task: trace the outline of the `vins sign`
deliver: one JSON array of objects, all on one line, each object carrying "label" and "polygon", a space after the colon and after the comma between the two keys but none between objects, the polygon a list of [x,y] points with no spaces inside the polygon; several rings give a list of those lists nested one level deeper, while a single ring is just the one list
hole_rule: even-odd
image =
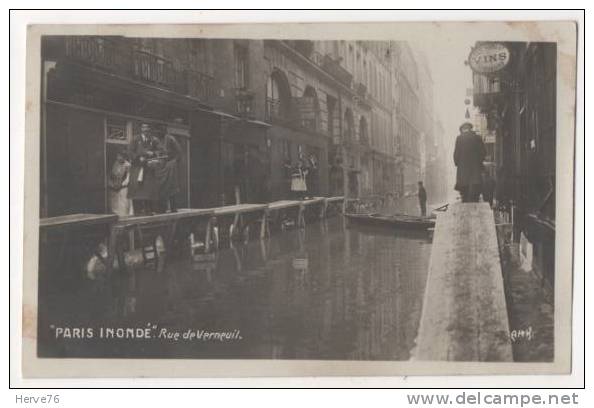
[{"label": "vins sign", "polygon": [[485,43],[477,46],[472,50],[469,56],[469,65],[474,72],[478,74],[493,74],[500,71],[508,65],[510,58],[510,53],[508,48],[504,45],[500,43]]}]

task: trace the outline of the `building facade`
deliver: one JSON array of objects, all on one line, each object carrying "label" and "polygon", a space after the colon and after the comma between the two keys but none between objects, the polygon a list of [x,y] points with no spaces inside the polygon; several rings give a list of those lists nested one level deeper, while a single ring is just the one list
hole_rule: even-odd
[{"label": "building facade", "polygon": [[[198,67],[190,71],[193,46],[190,40],[183,41],[80,36],[58,37],[43,37],[41,53],[43,72],[42,78],[40,150],[41,171],[40,216],[52,216],[73,213],[102,213],[111,211],[108,205],[108,177],[117,153],[129,146],[141,123],[151,123],[155,132],[174,134],[182,148],[183,152],[180,162],[180,180],[179,206],[190,205],[191,188],[190,177],[191,126],[193,111],[209,108],[208,102],[212,96],[212,78],[206,70],[200,71]],[[174,59],[173,55],[184,57]]]},{"label": "building facade", "polygon": [[[432,80],[425,60],[405,42],[392,42],[395,59],[394,69],[395,91],[395,112],[394,116],[398,162],[399,166],[401,195],[408,196],[416,194],[418,180],[423,181],[427,185],[431,185],[432,181],[427,178],[433,176],[433,170],[429,176],[426,172],[427,161],[433,161],[433,131],[434,121]],[[428,191],[428,195],[432,196],[432,191]]]},{"label": "building facade", "polygon": [[555,200],[556,106],[556,43],[503,43],[509,51],[509,62],[505,68],[493,75],[473,74],[474,90],[474,102],[486,119],[486,132],[490,140],[496,185],[495,195],[500,207],[509,212],[514,228],[514,238],[523,243],[522,253],[531,261],[535,271],[549,284],[554,285]]},{"label": "building facade", "polygon": [[178,200],[180,206],[207,207],[244,202],[265,202],[288,198],[290,185],[286,165],[295,164],[300,157],[310,159],[315,165],[309,180],[312,195],[339,195],[363,197],[416,191],[416,182],[425,176],[425,162],[433,160],[434,147],[433,134],[432,84],[426,66],[405,42],[200,39],[177,39],[82,36],[56,37],[44,37],[42,45],[43,79],[41,145],[41,216],[50,216],[76,212],[109,213],[107,188],[109,173],[118,151],[127,148],[142,123],[149,123],[154,132],[172,134],[181,145],[184,154],[179,167],[181,189]]}]

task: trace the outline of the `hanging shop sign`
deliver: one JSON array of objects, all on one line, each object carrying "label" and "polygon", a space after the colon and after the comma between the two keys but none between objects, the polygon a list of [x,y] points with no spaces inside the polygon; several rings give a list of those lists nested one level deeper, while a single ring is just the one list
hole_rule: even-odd
[{"label": "hanging shop sign", "polygon": [[468,61],[471,68],[475,73],[485,75],[494,74],[500,71],[506,67],[510,60],[510,51],[504,44],[498,43],[482,43],[473,48],[468,58]]}]

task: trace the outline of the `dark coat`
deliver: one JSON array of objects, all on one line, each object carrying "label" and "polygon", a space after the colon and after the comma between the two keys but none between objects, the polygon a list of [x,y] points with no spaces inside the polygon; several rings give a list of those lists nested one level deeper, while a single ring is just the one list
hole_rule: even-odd
[{"label": "dark coat", "polygon": [[454,155],[454,162],[457,167],[456,190],[472,185],[482,185],[482,179],[483,163],[486,153],[482,138],[474,132],[470,131],[459,135],[456,140]]},{"label": "dark coat", "polygon": [[162,164],[162,166],[156,170],[157,177],[159,188],[159,199],[167,199],[176,194],[180,191],[178,178],[179,162],[181,159],[182,151],[180,146],[175,137],[169,134],[166,134],[159,149],[159,155],[167,157]]},{"label": "dark coat", "polygon": [[424,187],[419,187],[418,192],[418,196],[419,202],[424,203],[427,201],[427,195],[426,191]]},{"label": "dark coat", "polygon": [[[132,142],[129,152],[131,160],[130,179],[128,194],[128,199],[139,200],[158,200],[158,187],[155,167],[148,164],[147,160],[152,157],[157,155],[159,147],[159,141],[153,136],[147,136],[144,141],[141,135],[137,135]],[[142,168],[142,180],[138,179]]]}]

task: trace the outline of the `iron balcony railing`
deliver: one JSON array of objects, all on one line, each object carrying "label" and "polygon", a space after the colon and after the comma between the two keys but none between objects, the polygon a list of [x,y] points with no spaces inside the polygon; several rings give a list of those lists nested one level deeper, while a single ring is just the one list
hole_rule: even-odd
[{"label": "iron balcony railing", "polygon": [[365,99],[367,96],[367,87],[362,83],[360,82],[355,85],[355,89],[357,94],[360,98]]},{"label": "iron balcony railing", "polygon": [[211,100],[214,96],[214,78],[210,76],[200,72],[191,70],[185,70],[186,80],[186,84],[187,94],[191,96],[195,97],[201,100],[207,101]]},{"label": "iron balcony railing", "polygon": [[344,85],[350,89],[352,82],[353,78],[352,74],[340,65],[339,61],[335,60],[328,54],[323,57],[322,63],[322,69],[331,75]]},{"label": "iron balcony railing", "polygon": [[255,95],[254,92],[246,88],[236,88],[235,91],[236,109],[236,113],[240,116],[246,118],[254,118],[253,103]]},{"label": "iron balcony railing", "polygon": [[313,118],[302,118],[300,122],[302,128],[313,131],[317,131],[317,120]]},{"label": "iron balcony railing", "polygon": [[315,64],[320,67],[322,67],[324,62],[324,56],[318,52],[317,51],[313,51],[310,56],[310,60]]},{"label": "iron balcony railing", "polygon": [[360,144],[365,147],[371,147],[370,140],[368,136],[369,135],[361,135],[360,138]]},{"label": "iron balcony railing", "polygon": [[268,120],[280,120],[284,119],[282,114],[281,107],[281,100],[277,99],[269,98],[267,96],[265,103],[265,118]]},{"label": "iron balcony railing", "polygon": [[81,63],[92,65],[99,68],[111,71],[115,71],[119,70],[119,63],[122,56],[115,41],[102,37],[67,37],[64,44],[65,48],[65,56]]},{"label": "iron balcony railing", "polygon": [[273,122],[286,126],[296,128],[300,126],[296,112],[292,111],[290,103],[279,99],[267,97],[265,100],[265,120]]},{"label": "iron balcony railing", "polygon": [[140,49],[133,44],[124,40],[109,37],[89,36],[70,36],[64,37],[62,50],[58,56],[65,57],[80,64],[90,66],[94,68],[179,93],[197,98],[205,102],[211,100],[214,94],[212,77],[198,71],[177,68],[172,60],[163,57],[146,50]]},{"label": "iron balcony railing", "polygon": [[142,81],[155,84],[155,85],[174,90],[180,90],[175,86],[179,84],[179,73],[173,68],[173,62],[159,56],[143,50],[134,50],[132,55],[133,67],[133,73],[136,78]]}]

